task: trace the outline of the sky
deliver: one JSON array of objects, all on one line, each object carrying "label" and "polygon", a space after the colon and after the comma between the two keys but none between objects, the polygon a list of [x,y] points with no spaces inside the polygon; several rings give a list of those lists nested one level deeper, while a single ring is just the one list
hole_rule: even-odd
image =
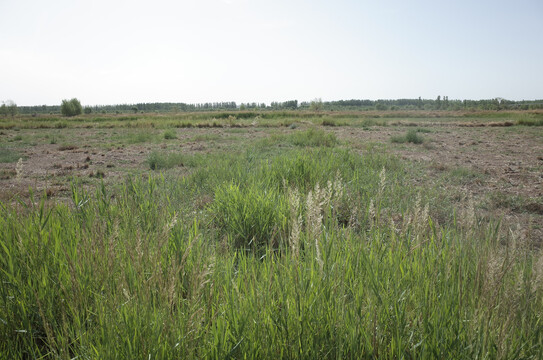
[{"label": "sky", "polygon": [[77,98],[85,105],[128,104],[143,102],[176,102],[195,103],[227,101],[269,103],[273,101],[299,100],[382,99],[415,98],[434,99],[439,95],[455,99],[487,99],[499,97],[512,100],[543,99],[543,0],[492,1],[482,0],[433,1],[427,0],[358,0],[178,0],[129,1],[113,0],[0,0],[0,101],[13,100],[19,105],[58,105],[64,99]]}]

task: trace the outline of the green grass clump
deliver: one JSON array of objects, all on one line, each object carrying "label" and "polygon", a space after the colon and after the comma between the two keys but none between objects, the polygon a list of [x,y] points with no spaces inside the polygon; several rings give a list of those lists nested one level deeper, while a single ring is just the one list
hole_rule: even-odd
[{"label": "green grass clump", "polygon": [[192,137],[191,141],[195,141],[200,142],[200,141],[204,142],[220,140],[221,138],[222,137],[218,134],[200,134],[193,137]]},{"label": "green grass clump", "polygon": [[329,132],[319,129],[312,128],[305,131],[300,131],[292,133],[288,137],[288,142],[296,146],[309,147],[332,147],[340,143],[334,133]]},{"label": "green grass clump", "polygon": [[462,167],[458,167],[451,170],[447,176],[448,181],[455,183],[464,185],[473,183],[477,182],[481,183],[484,179],[484,174],[481,173],[473,169]]},{"label": "green grass clump", "polygon": [[260,252],[265,251],[266,247],[278,248],[282,238],[284,238],[287,226],[288,210],[287,203],[284,195],[270,188],[265,191],[260,187],[254,184],[242,188],[238,185],[232,184],[226,184],[215,189],[215,198],[211,210],[218,226],[234,248],[244,250],[255,249]]},{"label": "green grass clump", "polygon": [[418,128],[415,130],[419,133],[431,133],[432,131],[432,130],[425,128]]},{"label": "green grass clump", "polygon": [[171,129],[167,130],[163,133],[164,140],[170,140],[177,139],[177,135],[175,131]]},{"label": "green grass clump", "polygon": [[424,142],[424,138],[423,138],[419,135],[418,134],[417,130],[411,129],[405,135],[397,136],[392,136],[391,138],[391,142],[396,143],[407,143],[420,144]]},{"label": "green grass clump", "polygon": [[135,133],[130,133],[125,136],[125,142],[128,144],[139,144],[148,142],[152,141],[153,137],[153,135],[148,131],[139,131]]},{"label": "green grass clump", "polygon": [[54,123],[54,127],[57,129],[63,129],[68,127],[68,123],[65,121],[56,121],[58,122]]},{"label": "green grass clump", "polygon": [[321,125],[324,126],[330,126],[333,127],[342,125],[335,120],[336,119],[326,118],[328,119],[323,119]]},{"label": "green grass clump", "polygon": [[14,150],[8,148],[2,147],[0,147],[0,163],[9,163],[16,162],[22,157],[20,153]]},{"label": "green grass clump", "polygon": [[177,166],[184,166],[187,162],[187,157],[180,153],[169,153],[154,151],[148,155],[147,162],[151,170],[161,170],[170,169]]},{"label": "green grass clump", "polygon": [[534,118],[525,117],[521,118],[516,121],[516,125],[529,126],[543,126],[543,118],[539,117],[540,118]]}]

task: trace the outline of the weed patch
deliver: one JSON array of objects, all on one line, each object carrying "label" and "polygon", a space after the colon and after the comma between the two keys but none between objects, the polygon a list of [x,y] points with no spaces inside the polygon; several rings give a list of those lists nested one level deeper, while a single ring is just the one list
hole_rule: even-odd
[{"label": "weed patch", "polygon": [[16,162],[22,157],[20,153],[14,150],[8,148],[0,147],[0,163],[9,163]]},{"label": "weed patch", "polygon": [[173,130],[166,130],[163,134],[164,139],[166,140],[170,140],[177,139],[177,135],[175,131]]},{"label": "weed patch", "polygon": [[391,142],[396,143],[406,143],[421,144],[424,142],[424,138],[422,138],[419,134],[418,136],[417,130],[411,129],[405,135],[397,136],[392,136],[391,138]]},{"label": "weed patch", "polygon": [[161,170],[170,169],[177,166],[194,166],[194,157],[183,155],[185,154],[178,153],[164,152],[154,151],[149,154],[147,160],[150,170]]},{"label": "weed patch", "polygon": [[287,141],[296,146],[309,147],[332,147],[340,143],[334,133],[325,131],[320,129],[311,128],[311,129],[305,131],[301,131],[295,132],[287,136]]}]

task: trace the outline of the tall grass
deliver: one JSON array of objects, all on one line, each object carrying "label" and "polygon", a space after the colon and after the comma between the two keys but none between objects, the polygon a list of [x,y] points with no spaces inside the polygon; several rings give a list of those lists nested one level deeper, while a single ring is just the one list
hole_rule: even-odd
[{"label": "tall grass", "polygon": [[0,206],[0,352],[4,358],[363,358],[541,358],[543,354],[542,312],[543,306],[543,255],[523,245],[516,234],[500,238],[499,223],[482,224],[471,207],[459,212],[454,221],[437,225],[428,202],[432,189],[416,189],[405,182],[406,167],[390,156],[374,154],[361,155],[343,148],[295,148],[267,157],[257,151],[199,159],[192,171],[182,179],[162,175],[130,178],[112,190],[101,184],[92,193],[74,182],[71,204],[52,204],[43,197]]},{"label": "tall grass", "polygon": [[147,162],[151,170],[161,170],[170,169],[177,166],[194,166],[195,162],[195,158],[181,153],[171,152],[167,152],[153,151],[148,155]]}]

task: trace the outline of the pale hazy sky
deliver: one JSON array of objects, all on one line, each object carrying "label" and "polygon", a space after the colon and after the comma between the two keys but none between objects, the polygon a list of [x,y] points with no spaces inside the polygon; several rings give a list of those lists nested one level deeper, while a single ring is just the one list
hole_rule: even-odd
[{"label": "pale hazy sky", "polygon": [[448,0],[380,1],[328,0],[179,0],[128,1],[106,0],[0,0],[0,101],[12,99],[19,105],[60,104],[62,99],[77,97],[85,105],[149,102],[213,102],[218,101],[265,102],[295,99],[306,101],[316,98],[326,100],[353,99],[434,98],[445,95],[452,99],[485,99],[499,97],[515,100],[543,98],[543,0]]}]

